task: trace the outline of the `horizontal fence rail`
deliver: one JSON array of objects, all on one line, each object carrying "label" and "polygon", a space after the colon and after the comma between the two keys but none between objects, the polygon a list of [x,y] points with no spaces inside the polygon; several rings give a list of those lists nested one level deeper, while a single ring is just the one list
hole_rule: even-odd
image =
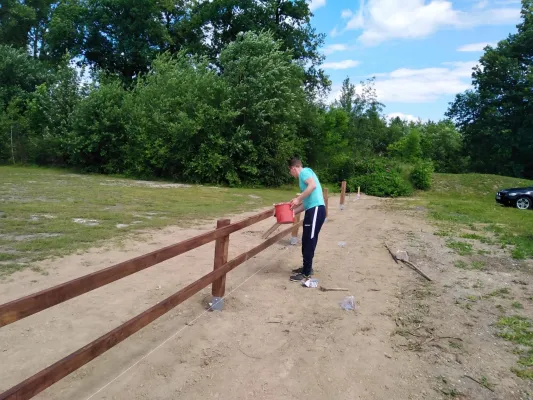
[{"label": "horizontal fence rail", "polygon": [[266,219],[273,216],[273,210],[268,210],[227,226],[223,228],[208,232],[178,243],[112,266],[102,270],[86,275],[56,286],[27,296],[2,305],[0,305],[0,327],[7,325],[103,286],[177,256]]},{"label": "horizontal fence rail", "polygon": [[[277,242],[293,230],[294,224],[291,227],[282,231],[249,251],[242,254],[182,289],[149,309],[87,345],[52,365],[29,378],[0,395],[0,400],[20,400],[29,399],[105,352],[169,311],[241,264]],[[296,226],[301,226],[304,222],[299,222]]]},{"label": "horizontal fence rail", "polygon": [[[217,221],[217,229],[150,253],[115,265],[25,297],[0,305],[0,327],[7,325],[135,273],[216,240],[213,271],[204,276],[140,314],[121,325],[1,394],[0,400],[25,400],[31,398],[126,339],[212,283],[212,295],[221,298],[225,292],[225,278],[227,273],[274,244],[291,232],[294,241],[297,237],[299,228],[304,224],[296,214],[293,224],[252,249],[228,261],[229,235],[242,229],[273,216],[273,210],[271,209],[232,224],[227,218]],[[327,216],[328,206],[328,191],[326,187],[324,194]]]}]

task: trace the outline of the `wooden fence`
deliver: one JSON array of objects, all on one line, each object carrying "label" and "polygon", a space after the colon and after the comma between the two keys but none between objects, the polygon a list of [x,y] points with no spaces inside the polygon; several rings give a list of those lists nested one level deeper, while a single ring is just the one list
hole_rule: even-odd
[{"label": "wooden fence", "polygon": [[[56,286],[7,303],[0,306],[0,328],[93,290],[182,254],[206,244],[215,241],[214,270],[135,317],[90,343],[18,384],[0,395],[0,400],[22,400],[31,398],[118,344],[212,283],[212,296],[220,298],[224,297],[226,274],[238,266],[261,252],[292,232],[293,236],[297,236],[299,227],[304,223],[297,218],[294,224],[263,242],[259,245],[229,261],[228,257],[229,235],[273,216],[273,210],[271,209],[232,224],[229,219],[217,220],[217,229],[164,248],[115,265]],[[324,189],[327,213],[328,190]]]}]

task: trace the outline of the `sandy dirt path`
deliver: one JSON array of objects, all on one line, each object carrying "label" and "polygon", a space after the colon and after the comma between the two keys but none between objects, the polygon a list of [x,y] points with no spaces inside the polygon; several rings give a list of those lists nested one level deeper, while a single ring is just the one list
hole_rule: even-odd
[{"label": "sandy dirt path", "polygon": [[[383,200],[363,196],[360,200],[349,198],[345,211],[339,211],[338,198],[330,202],[330,216],[322,231],[315,259],[315,274],[321,285],[348,288],[349,292],[326,292],[305,288],[288,280],[290,270],[301,264],[301,247],[289,245],[289,237],[265,251],[228,274],[225,311],[218,313],[204,312],[211,295],[209,287],[106,353],[37,396],[41,399],[311,399],[448,399],[435,382],[435,359],[402,348],[403,344],[393,334],[398,327],[397,317],[405,308],[405,291],[424,284],[412,270],[397,267],[383,245],[384,241],[400,246],[408,246],[412,234],[429,235],[432,230],[422,219],[409,214],[382,210]],[[214,245],[206,246],[0,329],[0,389],[5,390],[79,348],[160,301],[212,269]],[[214,222],[194,229],[170,228],[147,235],[145,241],[128,242],[123,249],[95,249],[83,255],[73,255],[41,266],[51,274],[42,276],[30,271],[17,274],[8,282],[0,284],[0,299],[2,303],[176,242],[214,227]],[[230,239],[230,259],[261,242],[261,235],[274,221],[268,220],[232,235]],[[472,383],[469,399],[521,398],[486,392]],[[354,295],[359,306],[355,312],[342,310],[338,303],[347,295]],[[429,275],[443,274],[438,266],[428,261],[421,264]]]}]

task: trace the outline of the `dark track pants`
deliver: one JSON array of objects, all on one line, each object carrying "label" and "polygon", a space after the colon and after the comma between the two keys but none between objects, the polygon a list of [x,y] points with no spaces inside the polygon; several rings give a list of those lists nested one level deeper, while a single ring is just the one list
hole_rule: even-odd
[{"label": "dark track pants", "polygon": [[326,217],[326,210],[324,206],[319,206],[317,207],[311,208],[305,211],[305,214],[303,228],[302,244],[303,266],[303,274],[307,276],[311,274],[314,255],[320,231]]}]

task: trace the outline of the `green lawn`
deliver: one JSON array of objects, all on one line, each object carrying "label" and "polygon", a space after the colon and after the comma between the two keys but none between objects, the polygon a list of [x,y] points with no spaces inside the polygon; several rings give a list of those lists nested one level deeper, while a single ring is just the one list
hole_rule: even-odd
[{"label": "green lawn", "polygon": [[197,221],[256,209],[291,199],[297,191],[293,187],[278,190],[256,189],[235,189],[194,186],[183,187],[169,182],[144,182],[99,175],[82,175],[63,170],[15,167],[0,167],[0,277],[21,269],[33,266],[34,262],[46,258],[63,255],[97,245],[111,239],[117,243],[128,234],[148,228],[159,228],[171,225],[185,225]]},{"label": "green lawn", "polygon": [[[533,211],[502,207],[496,204],[495,195],[498,190],[506,188],[529,186],[533,184],[531,181],[491,175],[473,174],[456,175],[448,174],[435,174],[433,188],[427,192],[422,192],[418,194],[429,211],[431,217],[441,223],[442,227],[440,234],[444,236],[453,236],[460,239],[450,240],[450,247],[464,251],[468,250],[466,245],[461,244],[461,237],[465,239],[476,239],[483,243],[493,244],[509,248],[514,258],[520,259],[533,258]],[[463,230],[477,231],[476,233],[464,234]]]}]

